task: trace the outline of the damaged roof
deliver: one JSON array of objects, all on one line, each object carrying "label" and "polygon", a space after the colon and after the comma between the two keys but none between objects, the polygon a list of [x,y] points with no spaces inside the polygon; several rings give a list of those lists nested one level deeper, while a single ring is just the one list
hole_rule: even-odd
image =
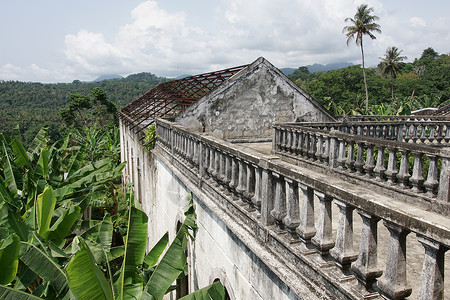
[{"label": "damaged roof", "polygon": [[121,109],[119,116],[122,120],[130,125],[130,130],[138,126],[138,132],[143,130],[153,124],[156,118],[174,119],[180,113],[222,84],[224,82],[249,65],[235,67],[192,76],[159,84],[149,91],[128,105]]}]

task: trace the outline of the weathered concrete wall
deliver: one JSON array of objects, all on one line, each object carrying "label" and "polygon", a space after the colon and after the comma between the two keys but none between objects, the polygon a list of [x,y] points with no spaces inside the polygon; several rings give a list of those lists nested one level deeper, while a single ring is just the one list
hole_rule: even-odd
[{"label": "weathered concrete wall", "polygon": [[[232,299],[299,299],[269,268],[265,263],[245,245],[249,242],[244,242],[223,222],[214,209],[209,206],[193,193],[193,197],[196,207],[198,231],[195,241],[189,243],[188,249],[189,273],[189,291],[193,291],[208,285],[216,279],[220,279],[225,286]],[[123,159],[129,162],[128,166],[124,169],[124,179],[135,179],[135,192],[149,218],[148,233],[148,250],[152,248],[161,237],[168,231],[170,243],[176,234],[177,223],[184,220],[183,208],[188,202],[188,193],[193,192],[181,181],[167,164],[156,156],[146,152],[139,145],[139,138],[129,131],[126,126],[121,126],[121,137],[123,141]],[[174,295],[166,295],[166,299],[174,299]],[[139,168],[137,164],[139,160]]]},{"label": "weathered concrete wall", "polygon": [[232,140],[252,140],[270,138],[272,133],[272,123],[277,122],[314,121],[330,121],[334,118],[321,106],[293,83],[283,74],[266,60],[264,58],[260,58],[230,79],[208,95],[192,106],[177,118],[176,122],[190,129],[202,132],[208,132],[217,137]]}]

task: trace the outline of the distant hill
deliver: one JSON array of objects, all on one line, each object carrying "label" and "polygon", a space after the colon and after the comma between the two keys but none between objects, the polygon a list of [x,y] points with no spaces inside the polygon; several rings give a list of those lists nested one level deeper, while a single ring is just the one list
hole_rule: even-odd
[{"label": "distant hill", "polygon": [[[350,66],[352,66],[355,64],[351,63],[345,62],[342,62],[338,63],[333,63],[325,65],[319,64],[307,65],[306,67],[308,68],[309,72],[314,73],[319,71],[323,71],[324,72],[332,70],[336,70]],[[283,68],[279,70],[281,71],[287,76],[291,75],[293,73],[298,69],[296,68]]]},{"label": "distant hill", "polygon": [[115,79],[123,78],[123,76],[115,74],[105,74],[107,75],[102,75],[97,78],[94,80],[93,80],[94,82],[106,80]]}]

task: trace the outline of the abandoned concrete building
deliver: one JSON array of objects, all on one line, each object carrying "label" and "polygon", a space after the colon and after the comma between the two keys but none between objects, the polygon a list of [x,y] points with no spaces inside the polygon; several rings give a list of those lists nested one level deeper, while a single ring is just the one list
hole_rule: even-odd
[{"label": "abandoned concrete building", "polygon": [[[179,222],[183,221],[183,208],[187,203],[187,195],[191,192],[196,207],[199,230],[195,240],[190,242],[187,255],[189,263],[188,290],[193,291],[220,279],[232,299],[450,299],[449,258],[446,252],[450,245],[450,118],[445,116],[407,117],[366,116],[347,118],[333,116],[263,57],[250,64],[162,83],[121,110],[120,115],[121,145],[121,159],[128,162],[124,170],[124,182],[134,182],[135,193],[149,217],[149,243],[152,247],[168,229],[173,239]],[[153,150],[149,152],[143,149],[143,132],[152,125],[156,126],[157,141]]]}]

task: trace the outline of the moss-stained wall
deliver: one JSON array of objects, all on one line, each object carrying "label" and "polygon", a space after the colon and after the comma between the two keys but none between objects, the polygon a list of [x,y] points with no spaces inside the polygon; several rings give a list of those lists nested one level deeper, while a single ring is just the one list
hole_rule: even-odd
[{"label": "moss-stained wall", "polygon": [[207,132],[217,137],[232,140],[248,140],[269,139],[272,134],[272,123],[277,122],[316,121],[331,121],[332,117],[326,110],[293,83],[283,74],[266,60],[264,58],[260,58],[192,106],[177,118],[176,122],[190,129],[202,132]]}]

